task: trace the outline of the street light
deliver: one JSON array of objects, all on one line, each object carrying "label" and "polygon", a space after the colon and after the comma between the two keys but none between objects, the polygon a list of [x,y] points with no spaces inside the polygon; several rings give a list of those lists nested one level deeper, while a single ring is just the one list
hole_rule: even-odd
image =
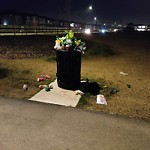
[{"label": "street light", "polygon": [[94,17],[95,23],[97,26],[97,17]]},{"label": "street light", "polygon": [[91,4],[89,7],[89,10],[92,10],[93,8]]},{"label": "street light", "polygon": [[[90,4],[88,8],[88,9],[90,13],[93,9],[92,4],[91,6]],[[89,17],[90,19],[90,27],[92,23],[92,15],[91,12]]]}]

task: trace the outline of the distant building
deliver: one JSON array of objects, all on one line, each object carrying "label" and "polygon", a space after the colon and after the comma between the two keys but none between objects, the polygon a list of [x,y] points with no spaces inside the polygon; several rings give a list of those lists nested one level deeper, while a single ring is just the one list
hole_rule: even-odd
[{"label": "distant building", "polygon": [[131,31],[129,32],[134,31],[150,31],[150,25],[138,24],[129,23],[129,25],[128,23],[124,29],[124,31]]},{"label": "distant building", "polygon": [[5,11],[0,13],[0,25],[7,26],[5,25],[14,26],[30,26],[34,27],[41,26],[53,26],[54,20],[50,18],[33,14],[24,13],[13,10],[8,10],[10,11]]},{"label": "distant building", "polygon": [[147,31],[150,31],[150,25],[147,25]]},{"label": "distant building", "polygon": [[124,29],[124,31],[128,32],[132,32],[135,31],[135,24],[133,23],[127,23]]},{"label": "distant building", "polygon": [[37,28],[45,27],[43,28],[52,27],[65,27],[69,28],[73,27],[76,28],[80,28],[84,27],[84,24],[82,23],[78,23],[71,21],[71,22],[63,20],[54,19],[43,16],[38,15],[34,14],[24,13],[13,10],[10,10],[6,11],[0,12],[0,26],[6,26],[15,27],[20,26],[25,27],[23,26]]},{"label": "distant building", "polygon": [[147,31],[147,26],[143,24],[138,24],[136,25],[135,26],[135,30],[138,31]]}]

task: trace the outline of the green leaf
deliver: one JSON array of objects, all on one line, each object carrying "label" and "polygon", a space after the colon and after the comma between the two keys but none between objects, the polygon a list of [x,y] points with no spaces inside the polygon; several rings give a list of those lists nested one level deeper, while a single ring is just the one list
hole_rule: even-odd
[{"label": "green leaf", "polygon": [[74,36],[74,32],[73,34],[72,30],[70,30],[65,37],[68,39],[72,39]]}]

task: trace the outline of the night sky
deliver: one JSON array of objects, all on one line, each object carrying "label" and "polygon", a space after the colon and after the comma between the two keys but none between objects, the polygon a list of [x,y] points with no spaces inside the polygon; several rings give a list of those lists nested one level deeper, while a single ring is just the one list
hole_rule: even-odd
[{"label": "night sky", "polygon": [[[17,10],[22,12],[36,14],[56,19],[67,19],[68,15],[67,16],[66,9],[70,7],[70,14],[71,20],[78,21],[86,21],[95,17],[97,17],[97,22],[101,24],[103,23],[110,24],[116,22],[124,24],[127,23],[137,23],[150,24],[150,0],[70,0],[70,4],[69,7],[65,3],[66,0],[2,0],[0,4],[0,11],[9,10]],[[93,9],[91,12],[88,10],[88,6],[92,3]]]}]

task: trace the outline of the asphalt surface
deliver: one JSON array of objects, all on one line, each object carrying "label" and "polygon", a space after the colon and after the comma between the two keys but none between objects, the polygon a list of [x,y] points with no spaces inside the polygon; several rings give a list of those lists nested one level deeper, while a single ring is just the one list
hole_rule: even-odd
[{"label": "asphalt surface", "polygon": [[102,113],[98,113],[75,109],[77,108],[64,107],[60,106],[28,101],[17,100],[0,97],[0,150],[150,150],[150,123],[142,120],[138,120],[125,117],[121,117],[114,115],[110,115]]}]

